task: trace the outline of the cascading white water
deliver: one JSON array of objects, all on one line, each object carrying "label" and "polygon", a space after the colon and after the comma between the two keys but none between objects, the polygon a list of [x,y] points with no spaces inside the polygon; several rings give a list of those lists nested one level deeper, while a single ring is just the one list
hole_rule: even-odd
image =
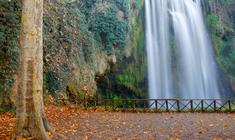
[{"label": "cascading white water", "polygon": [[200,0],[145,0],[146,26],[146,40],[148,60],[148,68],[149,90],[149,98],[178,98],[191,99],[220,98],[220,94],[218,88],[218,83],[216,65],[213,55],[212,47],[203,19]]}]

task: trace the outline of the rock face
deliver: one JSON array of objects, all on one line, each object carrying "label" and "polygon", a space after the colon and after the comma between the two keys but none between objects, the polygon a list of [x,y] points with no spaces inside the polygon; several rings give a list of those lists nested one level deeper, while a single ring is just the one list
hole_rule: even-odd
[{"label": "rock face", "polygon": [[235,93],[234,87],[233,80],[231,80],[235,78],[235,47],[234,42],[235,44],[235,0],[226,1],[224,0],[209,0],[211,1],[204,0],[204,9],[205,13],[208,23],[211,34],[212,41],[216,55],[216,59],[221,68],[225,74],[226,75],[227,79],[231,79],[227,82],[230,83],[233,90]]},{"label": "rock face", "polygon": [[119,99],[120,98],[145,98],[148,96],[147,91],[147,61],[145,45],[144,26],[144,11],[143,7],[144,1],[142,0],[130,0],[131,15],[129,19],[130,23],[130,31],[127,37],[128,40],[126,45],[122,52],[122,59],[116,59],[118,60],[116,65],[111,65],[110,70],[106,71],[103,76],[99,76],[96,80],[98,85],[98,89],[97,91],[98,97],[109,98]]},{"label": "rock face", "polygon": [[[83,58],[86,60],[88,56],[91,61],[81,61],[81,56],[77,55],[73,62],[72,75],[67,85],[66,91],[69,96],[73,96],[69,94],[76,95],[77,98],[84,98],[84,96],[94,96],[97,92],[97,77],[104,77],[105,74],[112,69],[111,66],[116,65],[122,65],[122,61],[124,61],[125,52],[126,48],[132,47],[134,48],[138,46],[129,45],[129,37],[132,31],[135,30],[133,20],[140,15],[135,12],[142,10],[136,8],[132,9],[130,5],[136,3],[130,3],[129,0],[124,0],[123,2],[115,1],[110,2],[108,1],[102,2],[97,0],[92,8],[91,6],[91,12],[87,13],[87,18],[91,18],[91,23],[96,23],[91,25],[91,30],[94,34],[100,38],[101,44],[97,43],[96,44],[97,38],[95,38],[94,46],[88,46],[93,48],[90,55]],[[115,28],[118,28],[117,32]],[[132,50],[129,52],[133,52],[133,48]],[[114,80],[113,78],[108,80]]]},{"label": "rock face", "polygon": [[[102,75],[110,68],[110,64],[114,65],[117,63],[117,59],[121,59],[123,51],[122,50],[126,47],[127,37],[129,33],[129,28],[130,24],[129,17],[131,12],[130,8],[130,4],[128,0],[121,1],[109,1],[90,0],[82,2],[75,1],[66,5],[64,11],[62,9],[61,14],[66,14],[66,16],[61,17],[63,22],[62,25],[68,25],[69,30],[65,27],[63,31],[61,28],[52,29],[52,31],[59,30],[59,36],[64,37],[66,33],[70,35],[67,42],[62,42],[57,45],[62,49],[55,54],[51,51],[46,52],[49,56],[47,59],[51,60],[51,63],[47,62],[49,71],[47,69],[45,74],[46,74],[49,80],[46,81],[48,92],[57,95],[62,91],[63,93],[76,98],[82,98],[85,96],[95,96],[97,89],[95,78]],[[58,6],[64,3],[54,2],[48,4],[48,13],[45,18],[54,19],[53,12],[59,10]],[[49,39],[44,49],[48,50],[48,46],[52,48],[56,48],[52,45],[47,45],[51,43]],[[62,61],[53,62],[57,56],[61,56]],[[53,81],[60,81],[57,88],[53,83]],[[74,19],[69,19],[65,17],[79,17]],[[59,70],[55,70],[56,66]],[[69,23],[68,20],[72,20]],[[56,34],[52,34],[53,37]]]},{"label": "rock face", "polygon": [[[130,91],[134,94],[144,93],[145,86],[139,86],[140,82],[145,83],[146,71],[146,59],[144,46],[143,42],[144,38],[143,23],[141,13],[143,4],[142,0],[133,1],[125,0],[123,1],[104,1],[106,2],[96,1],[93,7],[88,7],[88,13],[84,12],[88,19],[96,24],[91,24],[91,31],[100,38],[101,44],[94,43],[92,47],[94,47],[88,57],[89,57],[90,61],[80,61],[86,59],[86,55],[82,60],[80,54],[76,56],[73,62],[72,75],[69,81],[65,92],[70,96],[74,95],[78,98],[84,98],[84,96],[93,96],[98,93],[102,96],[113,91],[113,95],[121,95],[115,92],[117,86],[123,87],[118,91],[125,94],[125,91]],[[103,91],[102,86],[99,85],[104,85],[105,88],[110,87],[110,91]],[[118,86],[105,85],[107,83],[113,83]],[[105,80],[100,83],[99,79]],[[106,28],[109,23],[110,27]],[[122,77],[126,77],[124,81]],[[128,28],[125,28],[127,24]],[[93,38],[97,41],[97,38]]]},{"label": "rock face", "polygon": [[[122,62],[125,61],[125,52],[127,49],[129,53],[129,57],[133,57],[133,53],[137,48],[136,40],[130,40],[133,38],[129,35],[138,27],[134,23],[139,15],[142,5],[142,0],[122,0],[109,0],[105,1],[95,0],[90,0],[82,1],[77,0],[73,1],[45,1],[44,8],[44,42],[43,46],[44,56],[44,93],[52,94],[55,98],[62,94],[81,98],[85,96],[92,96],[96,94],[98,89],[96,79],[97,77],[101,77],[111,69],[111,66],[116,65],[122,66]],[[10,1],[0,1],[0,34],[5,36],[0,36],[0,58],[0,105],[3,98],[5,103],[11,97],[15,98],[11,91],[15,91],[11,89],[14,82],[14,75],[17,71],[18,47],[17,40],[17,36],[21,11],[19,0],[12,0]],[[2,56],[4,56],[4,61],[2,61]],[[12,38],[7,40],[6,41],[7,37]],[[15,6],[15,9],[10,8]],[[13,21],[11,23],[6,21]]]},{"label": "rock face", "polygon": [[95,80],[96,76],[100,76],[104,74],[109,68],[110,63],[115,64],[116,62],[116,56],[114,55],[109,56],[102,52],[96,52],[94,61],[90,64],[88,63],[84,63],[81,68],[79,65],[75,63],[73,64],[72,75],[67,85],[66,91],[68,95],[69,94],[76,95],[78,99],[79,98],[84,98],[84,96],[93,96],[96,94],[97,88],[96,82]]}]

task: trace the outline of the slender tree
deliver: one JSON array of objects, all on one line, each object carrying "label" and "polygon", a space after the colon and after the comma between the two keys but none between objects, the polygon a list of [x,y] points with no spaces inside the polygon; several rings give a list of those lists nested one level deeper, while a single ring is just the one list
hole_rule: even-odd
[{"label": "slender tree", "polygon": [[43,108],[44,108],[43,101],[43,41],[42,37],[43,15],[43,0],[22,0],[22,13],[21,22],[20,45],[20,63],[19,67],[17,96],[16,107],[16,125],[14,138],[21,137],[32,137],[39,140],[45,140],[50,139],[47,132],[53,130],[49,127]]}]

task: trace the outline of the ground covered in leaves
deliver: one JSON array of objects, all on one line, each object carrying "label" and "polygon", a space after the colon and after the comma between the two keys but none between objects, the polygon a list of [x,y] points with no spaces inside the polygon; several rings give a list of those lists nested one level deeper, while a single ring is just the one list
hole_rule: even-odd
[{"label": "ground covered in leaves", "polygon": [[[221,113],[150,113],[129,113],[113,112],[91,111],[87,111],[69,108],[70,107],[64,107],[48,106],[46,110],[49,120],[56,131],[64,135],[70,140],[157,140],[161,139],[166,140],[180,140],[178,139],[187,140],[191,139],[214,140],[235,140],[235,114]],[[15,119],[14,115],[10,113],[0,113],[0,140],[9,139],[14,127]]]}]

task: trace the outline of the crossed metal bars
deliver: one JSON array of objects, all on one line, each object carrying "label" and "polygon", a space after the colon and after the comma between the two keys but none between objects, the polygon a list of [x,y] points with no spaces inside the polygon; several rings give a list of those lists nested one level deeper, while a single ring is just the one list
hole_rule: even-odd
[{"label": "crossed metal bars", "polygon": [[103,107],[107,110],[119,110],[123,111],[142,112],[235,112],[235,99],[98,99],[94,98],[90,99],[83,98],[85,99],[79,100],[76,103],[77,107],[78,106],[86,108],[91,108],[95,109],[99,107]]}]

